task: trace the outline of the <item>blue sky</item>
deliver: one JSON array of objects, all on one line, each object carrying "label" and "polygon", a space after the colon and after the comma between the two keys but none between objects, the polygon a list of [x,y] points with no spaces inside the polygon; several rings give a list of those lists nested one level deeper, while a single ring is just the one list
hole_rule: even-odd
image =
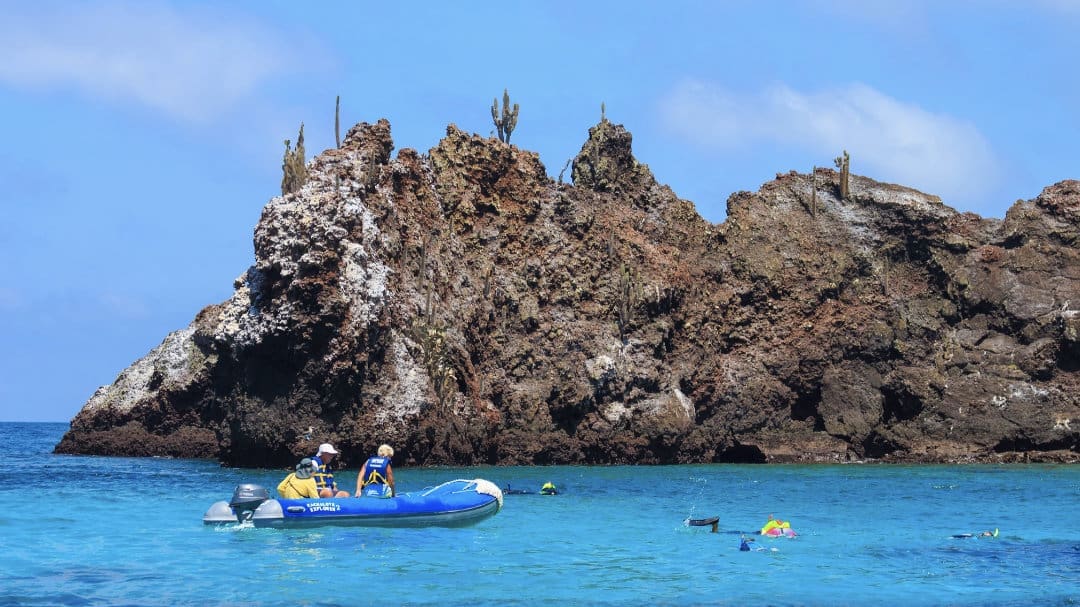
[{"label": "blue sky", "polygon": [[712,222],[724,221],[726,197],[738,190],[755,190],[777,173],[827,165],[846,148],[855,173],[932,192],[957,209],[1000,218],[1015,200],[1033,198],[1047,185],[1080,175],[1080,79],[1075,76],[1080,50],[1080,0],[984,1],[621,1],[377,2],[0,2],[0,108],[5,144],[0,150],[0,257],[5,277],[0,290],[0,421],[69,421],[94,390],[190,321],[201,308],[228,298],[233,282],[253,261],[252,233],[263,205],[280,190],[282,144],[304,121],[309,156],[333,145],[334,97],[341,94],[343,131],[356,122],[389,118],[397,147],[427,151],[451,124],[486,136],[494,130],[488,108],[505,87],[522,108],[512,143],[537,152],[552,177],[576,154],[605,103],[607,117],[633,132],[635,156]]}]

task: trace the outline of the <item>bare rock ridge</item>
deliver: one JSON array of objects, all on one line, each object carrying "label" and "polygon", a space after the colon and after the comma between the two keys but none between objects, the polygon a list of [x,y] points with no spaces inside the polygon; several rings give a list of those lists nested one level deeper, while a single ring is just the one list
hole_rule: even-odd
[{"label": "bare rock ridge", "polygon": [[89,398],[55,451],[67,453],[216,458],[238,466],[287,466],[325,441],[340,447],[344,466],[357,465],[381,442],[392,442],[404,464],[480,464],[893,461],[898,462],[1077,461],[1080,444],[1080,180],[1049,186],[1034,200],[1016,202],[1002,221],[954,211],[934,196],[852,175],[848,197],[840,199],[839,173],[782,174],[757,191],[732,194],[725,223],[712,225],[633,158],[630,132],[605,120],[593,127],[572,168],[573,185],[553,182],[535,153],[454,128],[425,156],[406,148],[393,157],[389,123],[353,126],[340,148],[326,151],[308,163],[309,179],[299,192],[270,200],[254,232],[255,263],[237,278],[231,299],[209,307]]}]

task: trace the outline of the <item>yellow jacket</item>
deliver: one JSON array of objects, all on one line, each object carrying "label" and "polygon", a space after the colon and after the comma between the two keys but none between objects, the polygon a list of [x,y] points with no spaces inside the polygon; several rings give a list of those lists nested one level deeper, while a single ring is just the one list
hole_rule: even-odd
[{"label": "yellow jacket", "polygon": [[278,485],[277,490],[280,496],[287,499],[310,498],[319,498],[319,493],[314,478],[310,478],[303,479],[297,478],[295,473],[291,473]]}]

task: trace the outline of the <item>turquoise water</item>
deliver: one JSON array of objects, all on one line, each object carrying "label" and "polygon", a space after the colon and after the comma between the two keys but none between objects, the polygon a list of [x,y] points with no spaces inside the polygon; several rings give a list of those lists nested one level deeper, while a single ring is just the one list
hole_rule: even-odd
[{"label": "turquoise water", "polygon": [[[370,529],[352,527],[285,530],[204,527],[200,516],[213,501],[228,499],[236,483],[257,482],[273,490],[284,471],[225,469],[206,461],[55,456],[49,453],[67,425],[0,423],[0,563],[0,605],[638,605],[1080,605],[1080,468],[1076,466],[792,466],[550,467],[394,469],[399,491],[415,490],[454,478],[484,477],[501,485],[535,489],[550,479],[564,492],[560,496],[508,495],[501,513],[470,528]],[[798,539],[760,539],[769,552],[739,552],[739,531],[756,531],[770,513],[791,521]],[[720,533],[684,525],[684,519],[720,516]],[[950,539],[951,534],[1000,528],[997,539]],[[351,490],[355,469],[339,474]]]}]

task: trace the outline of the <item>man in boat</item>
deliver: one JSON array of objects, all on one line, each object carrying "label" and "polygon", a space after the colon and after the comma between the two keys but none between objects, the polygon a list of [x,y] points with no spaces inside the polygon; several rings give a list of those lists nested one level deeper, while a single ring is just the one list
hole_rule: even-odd
[{"label": "man in boat", "polygon": [[377,455],[370,457],[361,468],[357,478],[357,488],[354,497],[375,497],[390,498],[396,495],[391,464],[391,459],[394,453],[393,447],[383,443],[377,450]]},{"label": "man in boat", "polygon": [[319,498],[319,491],[313,476],[315,472],[315,465],[311,458],[304,458],[297,465],[294,472],[289,474],[278,486],[277,490],[280,496],[287,499],[314,498]]},{"label": "man in boat", "polygon": [[319,491],[319,497],[327,498],[334,497],[349,497],[348,491],[341,491],[337,489],[332,470],[331,463],[333,459],[338,453],[332,444],[324,443],[319,446],[318,453],[311,460],[315,463],[316,467],[314,474],[314,479]]},{"label": "man in boat", "polygon": [[557,495],[557,488],[553,483],[549,481],[544,484],[541,489],[539,494],[546,495]]}]

